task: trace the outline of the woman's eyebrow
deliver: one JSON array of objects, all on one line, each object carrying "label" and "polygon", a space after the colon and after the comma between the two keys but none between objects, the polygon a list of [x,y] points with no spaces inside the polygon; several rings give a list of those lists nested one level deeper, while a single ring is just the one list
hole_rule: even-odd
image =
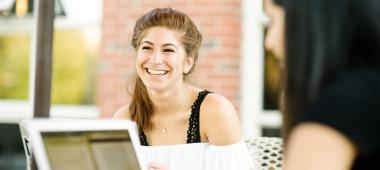
[{"label": "woman's eyebrow", "polygon": [[163,44],[164,48],[166,46],[172,46],[177,49],[177,46],[171,43],[167,43]]},{"label": "woman's eyebrow", "polygon": [[153,45],[153,43],[149,41],[144,41],[140,44],[146,43],[150,45]]}]

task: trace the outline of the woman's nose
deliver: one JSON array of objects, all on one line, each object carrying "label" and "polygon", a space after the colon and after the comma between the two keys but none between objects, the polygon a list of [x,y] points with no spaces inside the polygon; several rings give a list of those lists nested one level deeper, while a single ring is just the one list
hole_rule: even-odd
[{"label": "woman's nose", "polygon": [[156,52],[154,52],[152,56],[151,61],[155,64],[161,64],[163,62],[163,58],[162,54],[158,51]]}]

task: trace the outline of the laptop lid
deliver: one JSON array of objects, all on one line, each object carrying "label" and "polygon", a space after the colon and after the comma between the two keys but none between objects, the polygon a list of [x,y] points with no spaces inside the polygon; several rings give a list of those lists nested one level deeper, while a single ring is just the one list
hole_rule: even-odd
[{"label": "laptop lid", "polygon": [[132,170],[136,170],[145,169],[145,165],[136,151],[140,144],[136,123],[126,120],[94,120],[72,119],[32,119],[28,120],[24,120],[19,123],[25,151],[28,158],[33,152],[38,169],[43,170],[48,169],[59,170],[63,169],[78,170],[86,169],[87,170],[123,170],[127,169]]}]

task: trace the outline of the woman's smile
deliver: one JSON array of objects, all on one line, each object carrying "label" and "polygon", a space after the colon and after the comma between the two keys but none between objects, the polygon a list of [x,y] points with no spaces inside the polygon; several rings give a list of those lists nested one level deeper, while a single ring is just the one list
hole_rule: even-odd
[{"label": "woman's smile", "polygon": [[151,68],[147,68],[145,69],[148,74],[153,75],[165,75],[170,71],[166,70],[160,69]]}]

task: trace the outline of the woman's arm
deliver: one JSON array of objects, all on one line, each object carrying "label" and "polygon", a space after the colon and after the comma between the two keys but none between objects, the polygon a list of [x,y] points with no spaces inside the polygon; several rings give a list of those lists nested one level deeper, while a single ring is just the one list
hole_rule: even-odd
[{"label": "woman's arm", "polygon": [[346,170],[350,169],[356,154],[356,150],[352,142],[339,132],[334,129],[324,125],[315,123],[304,123],[299,125],[291,132],[287,146],[285,146],[284,165],[284,170]]},{"label": "woman's arm", "polygon": [[114,119],[131,119],[131,114],[129,112],[128,105],[124,105],[126,106],[121,107],[119,110],[114,113],[113,118]]},{"label": "woman's arm", "polygon": [[238,116],[233,106],[230,101],[229,101],[224,97],[220,95],[212,94],[207,95],[200,109],[200,122],[201,128],[201,134],[202,130],[208,140],[210,144],[217,145],[227,145],[237,143],[241,138],[240,124],[239,121]]}]

